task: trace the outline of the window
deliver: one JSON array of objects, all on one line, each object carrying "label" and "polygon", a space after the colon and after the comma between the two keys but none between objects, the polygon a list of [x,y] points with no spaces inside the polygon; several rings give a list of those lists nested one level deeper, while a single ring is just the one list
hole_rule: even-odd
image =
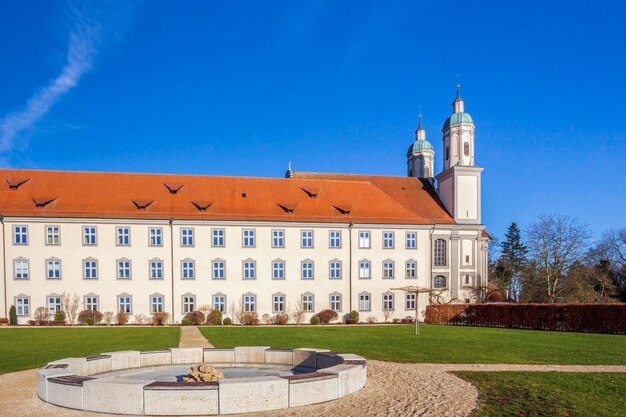
[{"label": "window", "polygon": [[130,279],[131,277],[131,261],[126,259],[121,259],[123,260],[118,260],[117,265],[117,279]]},{"label": "window", "polygon": [[19,316],[30,316],[30,298],[28,297],[17,297],[15,300],[16,310],[16,314]]},{"label": "window", "polygon": [[467,298],[463,300],[465,301],[464,302],[467,304],[471,303],[471,300]]},{"label": "window", "polygon": [[369,248],[371,247],[370,238],[370,231],[359,231],[359,248]]},{"label": "window", "polygon": [[470,257],[469,255],[465,255],[465,262],[466,264],[470,264]]},{"label": "window", "polygon": [[86,279],[97,279],[98,277],[97,264],[97,260],[92,259],[88,259],[83,261],[83,278]]},{"label": "window", "polygon": [[150,279],[163,279],[163,261],[158,259],[154,259],[149,262],[150,264]]},{"label": "window", "polygon": [[152,246],[162,246],[163,229],[161,228],[156,228],[152,227],[154,228],[149,228],[149,245]]},{"label": "window", "polygon": [[45,227],[46,231],[46,245],[59,245],[60,243],[60,227],[56,225],[54,226],[47,226]]},{"label": "window", "polygon": [[417,247],[417,236],[416,232],[406,232],[406,249],[416,249]]},{"label": "window", "polygon": [[47,279],[60,279],[61,277],[61,261],[57,259],[50,259],[46,260],[46,275]]},{"label": "window", "polygon": [[392,293],[386,293],[384,294],[383,295],[383,311],[389,311],[394,310],[394,294]]},{"label": "window", "polygon": [[371,277],[371,269],[370,265],[371,265],[370,261],[366,260],[361,260],[359,263],[359,279],[370,279]]},{"label": "window", "polygon": [[182,268],[182,279],[195,279],[195,261],[191,260],[185,260],[181,262]]},{"label": "window", "polygon": [[393,249],[394,247],[394,232],[390,231],[384,231],[383,234],[383,248],[388,249]]},{"label": "window", "polygon": [[416,306],[416,293],[411,293],[407,292],[406,294],[405,292],[405,309],[408,310],[415,310]]},{"label": "window", "polygon": [[341,261],[335,260],[331,261],[330,260],[329,274],[329,278],[332,279],[341,279]]},{"label": "window", "polygon": [[120,312],[131,313],[132,311],[132,304],[131,297],[127,295],[122,295],[124,296],[118,296],[118,311]]},{"label": "window", "polygon": [[393,279],[394,277],[394,262],[390,260],[387,260],[383,262],[383,279]]},{"label": "window", "polygon": [[465,142],[464,145],[464,154],[465,156],[469,156],[470,152],[470,146],[468,142]]},{"label": "window", "polygon": [[281,260],[276,260],[272,261],[272,279],[277,280],[281,280],[285,279],[285,262]]},{"label": "window", "polygon": [[14,260],[15,279],[29,279],[29,261],[25,259],[17,259],[19,260]]},{"label": "window", "polygon": [[275,313],[280,313],[285,312],[285,295],[283,294],[274,294],[272,297],[272,312]]},{"label": "window", "polygon": [[181,231],[181,246],[186,247],[190,247],[194,245],[194,235],[193,237],[194,230],[191,228],[182,228]]},{"label": "window", "polygon": [[445,153],[445,157],[446,161],[449,160],[449,146],[446,146]]},{"label": "window", "polygon": [[272,231],[272,247],[277,248],[284,248],[284,230],[280,229],[275,229],[273,230]]},{"label": "window", "polygon": [[329,233],[329,244],[330,248],[341,248],[341,231],[339,230],[331,230]]},{"label": "window", "polygon": [[446,277],[441,275],[437,275],[439,276],[435,276],[433,286],[436,288],[445,288],[446,286]]},{"label": "window", "polygon": [[406,262],[406,276],[404,276],[408,279],[411,279],[416,278],[416,261],[411,260]]},{"label": "window", "polygon": [[314,265],[313,261],[303,261],[301,264],[301,278],[304,279],[313,279],[314,277]]},{"label": "window", "polygon": [[83,229],[83,244],[86,245],[96,245],[97,243],[97,230],[95,226],[84,226]]},{"label": "window", "polygon": [[162,312],[164,309],[164,299],[162,295],[152,295],[150,298],[151,309],[151,313]]},{"label": "window", "polygon": [[311,230],[302,230],[301,233],[301,247],[304,248],[313,248],[313,231]]},{"label": "window", "polygon": [[97,311],[98,309],[98,297],[96,296],[85,296],[85,310]]},{"label": "window", "polygon": [[130,245],[130,228],[128,227],[118,227],[116,228],[117,240],[117,245],[120,246],[126,246]]},{"label": "window", "polygon": [[434,266],[446,266],[446,241],[442,239],[436,239],[434,243]]},{"label": "window", "polygon": [[302,294],[301,298],[302,304],[302,310],[306,312],[313,312],[314,310],[314,295],[309,293],[304,293],[306,294]]},{"label": "window", "polygon": [[58,311],[62,310],[62,305],[61,296],[52,295],[47,297],[47,305],[49,313],[49,314],[53,315]]},{"label": "window", "polygon": [[225,245],[225,230],[223,229],[212,229],[212,246],[215,247],[224,247]]},{"label": "window", "polygon": [[226,296],[222,294],[216,294],[215,296],[214,294],[212,298],[213,302],[213,308],[216,309],[222,313],[226,313]]},{"label": "window", "polygon": [[244,295],[244,312],[255,312],[256,310],[256,296],[251,294],[247,294],[249,295]]},{"label": "window", "polygon": [[217,259],[212,261],[212,278],[215,279],[225,279],[225,261],[221,259]]},{"label": "window", "polygon": [[15,225],[13,231],[14,229],[14,244],[17,245],[27,245],[28,243],[28,237],[27,226],[25,225]]},{"label": "window", "polygon": [[467,274],[465,274],[463,280],[464,287],[465,286],[471,286],[472,282],[472,280],[471,275]]},{"label": "window", "polygon": [[182,311],[184,314],[189,313],[193,311],[195,311],[195,296],[190,294],[187,294],[182,296]]},{"label": "window", "polygon": [[252,260],[247,260],[243,261],[243,279],[256,279],[256,262]]},{"label": "window", "polygon": [[330,309],[338,312],[341,311],[341,295],[339,294],[331,294],[330,297]]},{"label": "window", "polygon": [[362,293],[360,294],[359,295],[359,310],[362,311],[371,311],[371,304],[370,297],[371,297],[369,293]]},{"label": "window", "polygon": [[244,229],[243,232],[243,239],[242,246],[245,247],[255,247],[255,230],[253,229]]}]

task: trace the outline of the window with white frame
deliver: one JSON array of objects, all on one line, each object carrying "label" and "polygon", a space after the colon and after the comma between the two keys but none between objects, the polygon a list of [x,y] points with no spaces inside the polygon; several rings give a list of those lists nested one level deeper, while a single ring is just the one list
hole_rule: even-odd
[{"label": "window with white frame", "polygon": [[245,247],[255,247],[255,230],[253,229],[244,229],[242,233],[242,246]]},{"label": "window with white frame", "polygon": [[85,310],[97,311],[98,309],[98,297],[96,296],[85,296],[85,302],[84,300],[85,306]]},{"label": "window with white frame", "polygon": [[46,245],[59,245],[60,243],[60,226],[56,225],[52,225],[48,226],[45,226],[46,234]]},{"label": "window with white frame", "polygon": [[216,259],[212,261],[212,278],[214,279],[221,280],[225,279],[225,261],[221,259]]},{"label": "window with white frame", "polygon": [[49,314],[54,315],[57,311],[61,311],[62,309],[62,304],[61,297],[56,295],[52,295],[47,297],[47,305],[49,313]]},{"label": "window with white frame", "polygon": [[415,232],[406,232],[405,236],[406,238],[406,249],[416,249],[417,247],[417,233]]},{"label": "window with white frame", "polygon": [[386,293],[384,294],[383,295],[383,311],[389,311],[394,310],[394,294],[392,293]]},{"label": "window with white frame", "polygon": [[224,247],[225,245],[225,230],[223,229],[212,229],[212,247]]},{"label": "window with white frame", "polygon": [[406,269],[405,267],[406,272],[405,276],[407,279],[411,279],[416,278],[416,273],[417,265],[416,261],[412,260],[410,260],[405,263]]},{"label": "window with white frame", "polygon": [[117,278],[120,279],[130,279],[131,277],[131,261],[126,259],[122,259],[117,261]]},{"label": "window with white frame", "polygon": [[151,313],[161,312],[164,311],[164,297],[161,295],[153,295],[150,297]]},{"label": "window with white frame", "polygon": [[163,279],[163,261],[159,259],[154,259],[149,261],[150,267],[150,279],[153,279],[158,280]]},{"label": "window with white frame", "polygon": [[85,259],[87,260],[83,260],[83,278],[86,279],[97,279],[98,277],[98,265],[97,260],[93,259]]},{"label": "window with white frame", "polygon": [[383,279],[393,279],[394,277],[394,262],[391,260],[385,260],[387,261],[383,261]]},{"label": "window with white frame", "polygon": [[383,248],[387,249],[391,249],[394,248],[394,232],[392,231],[384,231],[383,234]]},{"label": "window with white frame", "polygon": [[28,230],[26,225],[14,225],[13,230],[13,238],[14,236],[13,243],[16,245],[27,245],[28,243]]},{"label": "window with white frame", "polygon": [[371,264],[369,260],[362,260],[360,261],[359,262],[359,279],[370,279],[371,277]]},{"label": "window with white frame", "polygon": [[181,246],[185,247],[189,247],[194,246],[194,229],[190,228],[182,228],[181,231]]},{"label": "window with white frame", "polygon": [[330,230],[329,233],[329,244],[330,248],[341,248],[341,238],[342,232],[339,230]]},{"label": "window with white frame", "polygon": [[313,279],[314,277],[314,265],[313,261],[307,260],[306,261],[302,261],[301,266],[301,278],[304,279]]},{"label": "window with white frame", "polygon": [[97,245],[97,228],[94,226],[84,226],[83,229],[83,244],[86,245]]},{"label": "window with white frame", "polygon": [[243,263],[243,279],[256,279],[256,262],[253,260],[244,260]]},{"label": "window with white frame", "polygon": [[120,295],[122,296],[118,296],[118,311],[120,312],[131,313],[132,311],[132,300],[130,296],[126,295]]},{"label": "window with white frame", "polygon": [[332,279],[341,279],[342,272],[341,269],[341,261],[337,260],[331,260],[329,266],[329,278]]},{"label": "window with white frame", "polygon": [[182,310],[183,314],[189,313],[193,311],[195,311],[195,295],[187,294],[182,296]]},{"label": "window with white frame", "polygon": [[212,300],[213,308],[221,312],[221,313],[225,313],[226,311],[226,296],[222,294],[215,294],[217,295],[213,295]]},{"label": "window with white frame", "polygon": [[313,248],[313,231],[311,230],[302,230],[301,233],[301,247],[304,248]]},{"label": "window with white frame", "polygon": [[359,231],[359,248],[371,248],[370,235],[370,231]]},{"label": "window with white frame", "polygon": [[313,312],[314,310],[314,295],[309,293],[306,293],[301,295],[302,310],[305,312]]},{"label": "window with white frame", "polygon": [[61,277],[61,261],[57,259],[50,259],[46,260],[46,275],[47,279],[60,279]]},{"label": "window with white frame", "polygon": [[248,294],[243,296],[244,312],[255,312],[256,310],[256,296],[252,294]]},{"label": "window with white frame", "polygon": [[14,261],[14,267],[15,279],[28,279],[30,278],[29,271],[29,260],[25,259],[17,259],[15,260]]},{"label": "window with white frame", "polygon": [[341,311],[342,304],[341,295],[339,294],[330,294],[330,309],[337,312]]},{"label": "window with white frame", "polygon": [[162,246],[163,244],[163,229],[159,227],[153,227],[149,228],[149,245],[152,246]]},{"label": "window with white frame", "polygon": [[463,280],[463,285],[466,286],[471,286],[472,282],[471,275],[467,274],[465,274]]},{"label": "window with white frame", "polygon": [[274,294],[272,297],[272,312],[275,313],[281,313],[285,312],[285,295],[283,294]]},{"label": "window with white frame", "polygon": [[285,261],[281,260],[276,260],[272,261],[272,279],[277,280],[281,280],[285,279]]},{"label": "window with white frame", "polygon": [[446,277],[442,275],[439,275],[435,276],[433,284],[434,288],[445,288],[446,286]]},{"label": "window with white frame", "polygon": [[182,279],[195,279],[195,261],[191,260],[184,260],[181,262],[182,272]]},{"label": "window with white frame", "polygon": [[273,229],[272,232],[272,247],[277,248],[284,248],[284,237],[285,231],[281,229]]},{"label": "window with white frame", "polygon": [[408,292],[406,293],[405,294],[405,309],[408,310],[415,310],[416,306],[416,293]]},{"label": "window with white frame", "polygon": [[371,311],[371,295],[368,293],[362,293],[360,294],[359,295],[359,310],[362,311]]},{"label": "window with white frame", "polygon": [[128,227],[116,227],[117,241],[117,245],[120,246],[126,246],[130,245],[130,228]]},{"label": "window with white frame", "polygon": [[446,266],[446,241],[443,239],[436,239],[434,243],[434,266]]},{"label": "window with white frame", "polygon": [[15,302],[16,310],[16,314],[19,316],[30,316],[30,297],[16,297]]}]

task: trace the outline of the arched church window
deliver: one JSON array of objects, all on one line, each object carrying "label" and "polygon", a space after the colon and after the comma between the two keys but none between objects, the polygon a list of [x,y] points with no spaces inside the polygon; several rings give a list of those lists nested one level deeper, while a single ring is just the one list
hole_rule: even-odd
[{"label": "arched church window", "polygon": [[446,277],[441,275],[437,275],[439,276],[435,276],[433,284],[434,289],[435,288],[445,288],[446,286]]},{"label": "arched church window", "polygon": [[446,241],[443,239],[436,239],[434,243],[434,266],[446,266]]},{"label": "arched church window", "polygon": [[464,145],[464,152],[465,156],[469,156],[470,152],[470,147],[468,142],[465,142]]},{"label": "arched church window", "polygon": [[449,160],[449,148],[448,146],[446,147],[445,158],[447,160]]}]

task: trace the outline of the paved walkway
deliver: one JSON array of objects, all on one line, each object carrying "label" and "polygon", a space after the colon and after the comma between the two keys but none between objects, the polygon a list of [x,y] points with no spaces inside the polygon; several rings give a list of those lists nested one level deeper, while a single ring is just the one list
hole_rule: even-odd
[{"label": "paved walkway", "polygon": [[213,348],[214,346],[208,342],[208,341],[202,334],[197,327],[193,326],[181,326],[180,336],[179,347],[194,347]]}]

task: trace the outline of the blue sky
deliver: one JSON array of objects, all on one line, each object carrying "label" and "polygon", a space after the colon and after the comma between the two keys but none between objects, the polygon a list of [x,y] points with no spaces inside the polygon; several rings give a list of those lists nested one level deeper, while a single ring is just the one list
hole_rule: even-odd
[{"label": "blue sky", "polygon": [[46,169],[192,173],[213,175],[282,176],[290,160],[295,170],[406,175],[405,151],[413,140],[420,105],[428,138],[435,145],[437,170],[441,169],[441,127],[451,108],[458,73],[467,110],[476,122],[476,163],[483,166],[483,220],[499,238],[512,220],[526,225],[542,213],[560,212],[578,217],[596,231],[625,226],[626,134],[624,103],[626,95],[625,2],[541,1],[510,2],[494,1],[409,1],[215,2],[203,1],[81,2],[24,0],[0,3],[0,164],[10,167]]}]

